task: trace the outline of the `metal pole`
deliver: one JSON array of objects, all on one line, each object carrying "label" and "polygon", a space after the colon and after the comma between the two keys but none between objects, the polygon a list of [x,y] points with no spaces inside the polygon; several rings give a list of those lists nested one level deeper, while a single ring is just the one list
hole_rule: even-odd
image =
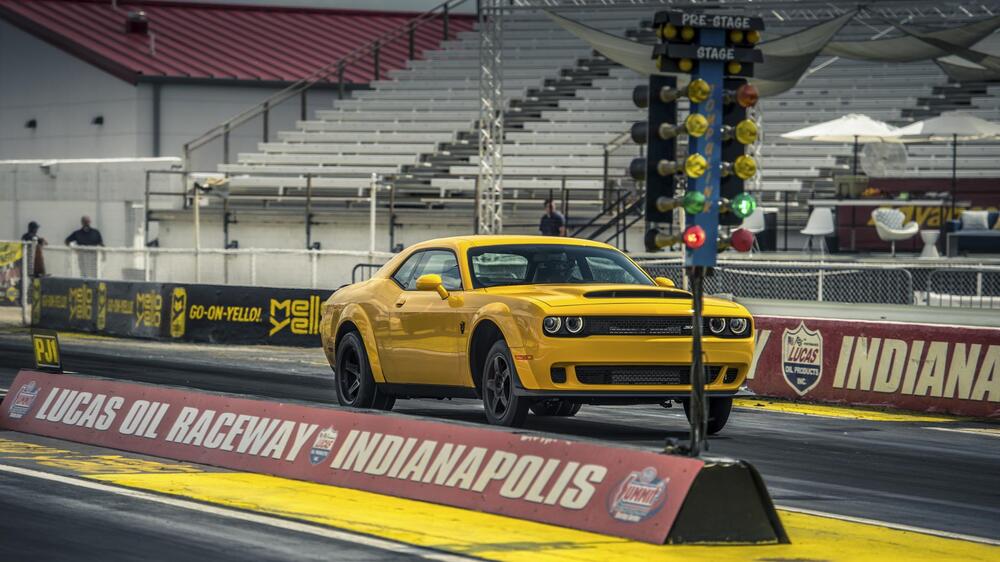
[{"label": "metal pole", "polygon": [[306,248],[309,249],[312,247],[311,227],[311,206],[312,184],[312,174],[306,174],[306,201],[305,218],[306,240]]},{"label": "metal pole", "polygon": [[692,348],[691,391],[689,408],[690,420],[690,456],[699,456],[700,452],[705,444],[705,435],[707,431],[707,401],[705,393],[705,375],[702,354],[702,328],[703,282],[706,271],[705,267],[689,267],[689,272],[693,296]]},{"label": "metal pole", "polygon": [[788,252],[788,219],[789,221],[788,212],[788,191],[783,191],[784,203],[783,229],[784,243],[784,251]]},{"label": "metal pole", "polygon": [[265,101],[263,105],[262,124],[262,142],[268,142],[269,134],[269,102]]},{"label": "metal pole", "polygon": [[300,96],[300,120],[306,120],[307,114],[307,89],[302,89]]},{"label": "metal pole", "polygon": [[389,185],[389,247],[391,252],[395,247],[395,223],[396,219],[395,210],[395,188],[394,183]]},{"label": "metal pole", "polygon": [[449,8],[446,3],[443,7],[443,41],[447,41],[449,38]]},{"label": "metal pole", "polygon": [[955,214],[957,191],[957,134],[953,134],[953,160],[952,171],[951,194],[951,209],[949,218],[953,218]]},{"label": "metal pole", "polygon": [[343,99],[345,95],[344,73],[345,65],[342,60],[338,65],[337,75],[338,85],[338,99]]},{"label": "metal pole", "polygon": [[146,169],[145,176],[144,212],[144,218],[143,245],[144,247],[148,246],[149,238],[149,217],[150,213],[149,209],[150,201],[150,179],[151,171]]},{"label": "metal pole", "polygon": [[200,187],[197,183],[193,183],[193,221],[195,260],[195,282],[201,283],[200,236]]},{"label": "metal pole", "polygon": [[[36,265],[34,258],[34,242],[22,242],[22,255],[20,287],[21,293],[22,325],[27,327],[30,323],[30,316],[28,312],[28,296],[29,286],[33,283],[32,279]],[[29,251],[31,256],[30,265],[31,267],[29,272]],[[34,303],[34,306],[41,306],[41,303]]]},{"label": "metal pole", "polygon": [[375,41],[373,47],[373,52],[374,80],[379,80],[381,75],[380,68],[380,43],[377,41]]},{"label": "metal pole", "polygon": [[370,194],[370,209],[369,207],[370,214],[369,218],[370,222],[369,261],[370,262],[374,259],[376,224],[376,196],[378,184],[378,177],[376,173],[372,173],[371,177]]},{"label": "metal pole", "polygon": [[223,164],[229,164],[229,154],[230,126],[227,122],[224,127],[223,142]]},{"label": "metal pole", "polygon": [[408,31],[408,59],[413,60],[415,57],[415,24],[410,24]]}]

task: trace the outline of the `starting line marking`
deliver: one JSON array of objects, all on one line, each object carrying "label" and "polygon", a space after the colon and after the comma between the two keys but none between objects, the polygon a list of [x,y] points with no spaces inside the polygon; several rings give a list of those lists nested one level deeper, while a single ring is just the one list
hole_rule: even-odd
[{"label": "starting line marking", "polygon": [[1000,429],[992,428],[971,428],[967,427],[963,428],[954,428],[944,427],[928,426],[924,429],[962,433],[977,435],[981,435],[1000,438]]},{"label": "starting line marking", "polygon": [[370,547],[395,553],[417,556],[425,559],[446,562],[468,562],[476,559],[460,555],[438,552],[428,549],[363,535],[303,523],[266,515],[210,505],[76,478],[8,465],[0,464],[0,471],[59,483],[171,506],[231,519],[254,523]]}]

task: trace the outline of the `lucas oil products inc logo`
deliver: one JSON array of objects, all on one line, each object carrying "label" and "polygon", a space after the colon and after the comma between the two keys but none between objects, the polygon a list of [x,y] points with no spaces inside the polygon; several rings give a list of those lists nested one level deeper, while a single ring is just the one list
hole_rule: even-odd
[{"label": "lucas oil products inc logo", "polygon": [[184,336],[186,327],[185,321],[187,309],[187,295],[185,287],[175,287],[172,292],[170,311],[170,336],[173,338],[180,338]]},{"label": "lucas oil products inc logo", "polygon": [[822,335],[819,330],[811,331],[805,326],[804,322],[800,322],[799,326],[792,330],[784,330],[782,340],[782,369],[785,380],[799,395],[804,395],[817,386],[821,380],[823,361],[823,342]]},{"label": "lucas oil products inc logo", "polygon": [[323,462],[330,454],[338,436],[338,432],[333,427],[328,427],[320,432],[313,444],[312,448],[310,449],[309,460],[312,465],[317,465]]},{"label": "lucas oil products inc logo", "polygon": [[34,380],[21,386],[14,398],[9,408],[9,417],[13,419],[18,419],[24,416],[30,409],[39,393],[39,387]]},{"label": "lucas oil products inc logo", "polygon": [[640,522],[657,513],[663,506],[667,498],[667,485],[670,480],[657,478],[657,470],[651,466],[639,471],[632,471],[613,492],[609,499],[609,513],[614,519],[627,522]]}]

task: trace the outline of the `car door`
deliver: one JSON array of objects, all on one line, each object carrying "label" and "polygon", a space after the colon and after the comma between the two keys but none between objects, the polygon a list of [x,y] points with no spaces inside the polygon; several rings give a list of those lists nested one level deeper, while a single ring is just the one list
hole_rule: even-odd
[{"label": "car door", "polygon": [[[404,286],[390,312],[390,327],[389,331],[392,360],[392,382],[428,385],[462,385],[459,352],[464,332],[462,321],[461,295],[463,288],[456,255],[453,251],[446,249],[432,249],[421,252],[421,258]],[[436,274],[441,276],[444,287],[455,297],[443,300],[435,291],[416,291],[416,279],[425,274]]]}]

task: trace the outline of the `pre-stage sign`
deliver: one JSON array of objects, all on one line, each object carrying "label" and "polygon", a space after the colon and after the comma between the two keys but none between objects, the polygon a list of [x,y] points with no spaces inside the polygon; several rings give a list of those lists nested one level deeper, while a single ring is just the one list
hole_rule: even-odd
[{"label": "pre-stage sign", "polygon": [[0,409],[0,428],[9,429],[175,459],[347,487],[537,521],[660,544],[664,543],[704,462],[691,458],[400,417],[242,398],[71,375],[20,371]]}]

